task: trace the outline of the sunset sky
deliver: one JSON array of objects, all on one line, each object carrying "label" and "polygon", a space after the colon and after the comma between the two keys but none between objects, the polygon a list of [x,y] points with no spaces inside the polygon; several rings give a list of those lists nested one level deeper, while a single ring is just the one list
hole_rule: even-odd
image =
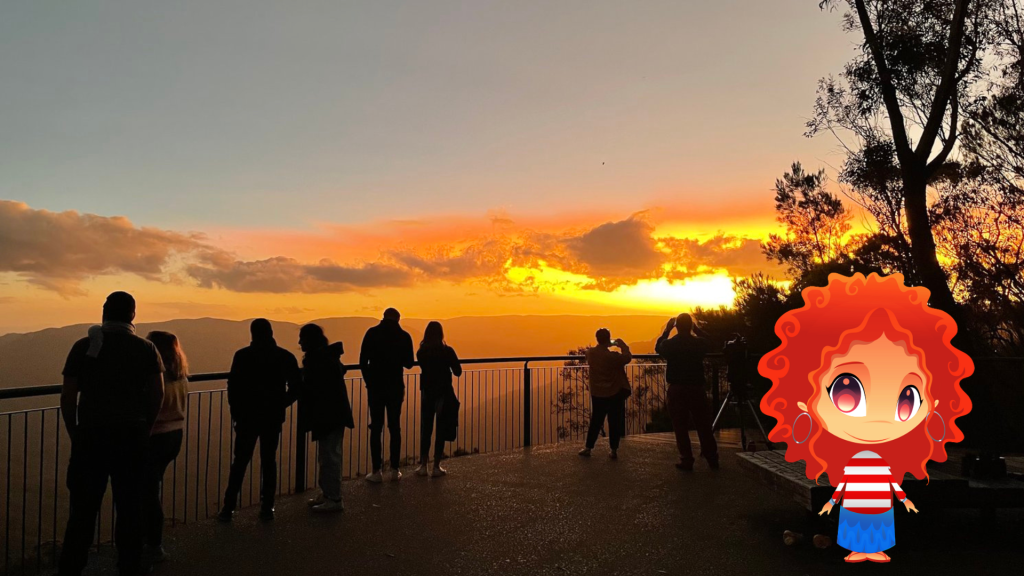
[{"label": "sunset sky", "polygon": [[802,137],[819,78],[838,73],[854,49],[833,15],[806,0],[643,1],[244,2],[15,2],[0,9],[0,333],[95,321],[106,292],[126,288],[138,298],[140,321],[209,316],[238,319],[259,316],[295,321],[328,316],[377,315],[390,304],[417,318],[507,314],[668,313],[731,302],[731,278],[760,270],[781,275],[761,254],[758,242],[775,229],[772,184],[796,159],[812,170],[841,162],[836,141]]}]

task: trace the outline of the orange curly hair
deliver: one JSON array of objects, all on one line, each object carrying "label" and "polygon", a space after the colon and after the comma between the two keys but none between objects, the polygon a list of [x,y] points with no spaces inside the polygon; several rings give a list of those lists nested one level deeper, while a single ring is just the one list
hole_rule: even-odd
[{"label": "orange curly hair", "polygon": [[[900,274],[883,277],[874,273],[868,276],[858,273],[850,277],[831,273],[827,287],[808,287],[802,291],[804,306],[786,313],[776,322],[775,331],[782,343],[759,360],[758,371],[773,384],[760,403],[761,411],[778,421],[768,436],[772,442],[787,442],[786,461],[806,460],[806,477],[816,480],[833,465],[840,470],[863,446],[839,438],[825,431],[814,409],[817,400],[824,390],[820,382],[834,355],[846,354],[855,342],[872,342],[884,335],[894,342],[902,342],[909,353],[919,358],[926,377],[924,394],[931,399],[927,408],[930,412],[935,399],[946,429],[942,443],[928,437],[940,438],[944,434],[932,413],[909,433],[886,444],[883,456],[890,465],[895,479],[909,472],[919,479],[927,477],[926,464],[930,459],[941,463],[947,459],[945,442],[960,442],[964,437],[954,420],[970,412],[972,404],[959,383],[974,372],[974,363],[968,355],[952,346],[951,341],[957,330],[954,320],[946,313],[928,306],[929,291],[922,287],[906,287]],[[806,403],[812,426],[808,440],[798,443],[792,440],[808,434],[805,422],[800,424],[798,434],[794,437],[794,424],[801,411],[796,402]],[[829,483],[836,485],[842,474],[832,474]]]}]

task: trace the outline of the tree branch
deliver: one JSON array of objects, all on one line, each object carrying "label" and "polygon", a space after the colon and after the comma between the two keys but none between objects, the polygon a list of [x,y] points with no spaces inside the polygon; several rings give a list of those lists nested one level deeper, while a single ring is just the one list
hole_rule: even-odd
[{"label": "tree branch", "polygon": [[942,167],[956,143],[958,136],[959,106],[959,91],[955,85],[951,99],[950,126],[948,135],[945,140],[943,148],[935,158],[929,162],[926,168],[926,173],[928,180]]},{"label": "tree branch", "polygon": [[901,164],[913,158],[913,151],[910,146],[903,115],[891,73],[886,62],[884,51],[880,41],[876,34],[864,0],[855,0],[855,5],[867,45],[881,82],[881,89],[884,103],[890,119],[890,123],[893,134],[893,139]]},{"label": "tree branch", "polygon": [[966,24],[967,10],[970,0],[958,0],[956,6],[951,23],[949,42],[942,77],[934,97],[927,122],[923,130],[919,144],[915,152],[920,161],[927,162],[946,115],[946,111],[958,80],[958,72],[961,51]]}]

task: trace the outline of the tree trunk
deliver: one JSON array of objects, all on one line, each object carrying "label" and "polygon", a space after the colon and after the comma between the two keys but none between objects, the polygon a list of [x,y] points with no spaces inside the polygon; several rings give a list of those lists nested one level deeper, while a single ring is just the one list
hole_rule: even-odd
[{"label": "tree trunk", "polygon": [[924,173],[924,167],[900,166],[903,172],[905,208],[912,259],[921,283],[931,292],[930,305],[949,314],[957,324],[958,330],[953,342],[959,348],[970,355],[977,351],[972,339],[968,337],[968,320],[961,306],[957,304],[949,286],[947,277],[937,259],[936,246],[929,219],[927,201],[927,183]]}]

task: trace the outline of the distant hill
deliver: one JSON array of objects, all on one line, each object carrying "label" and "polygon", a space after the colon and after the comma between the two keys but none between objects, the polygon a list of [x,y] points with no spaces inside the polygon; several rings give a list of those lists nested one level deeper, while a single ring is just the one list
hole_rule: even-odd
[{"label": "distant hill", "polygon": [[[610,329],[613,336],[634,344],[634,353],[653,352],[653,339],[666,321],[663,316],[623,316],[508,316],[462,317],[443,320],[447,341],[464,358],[539,355],[561,355],[572,349],[592,343],[596,329],[603,327]],[[54,384],[60,382],[60,374],[67,352],[76,340],[86,335],[89,325],[83,324],[26,333],[0,336],[0,388]],[[153,330],[169,331],[177,334],[186,350],[193,372],[227,371],[234,351],[249,343],[248,322],[203,318],[138,324],[138,333],[143,336]],[[343,361],[354,364],[358,359],[359,347],[365,330],[379,321],[365,317],[344,317],[317,320],[332,341],[344,341],[346,350]],[[297,343],[299,324],[273,321],[276,338],[279,344],[300,355]],[[418,344],[428,319],[403,319],[402,324]]]}]

